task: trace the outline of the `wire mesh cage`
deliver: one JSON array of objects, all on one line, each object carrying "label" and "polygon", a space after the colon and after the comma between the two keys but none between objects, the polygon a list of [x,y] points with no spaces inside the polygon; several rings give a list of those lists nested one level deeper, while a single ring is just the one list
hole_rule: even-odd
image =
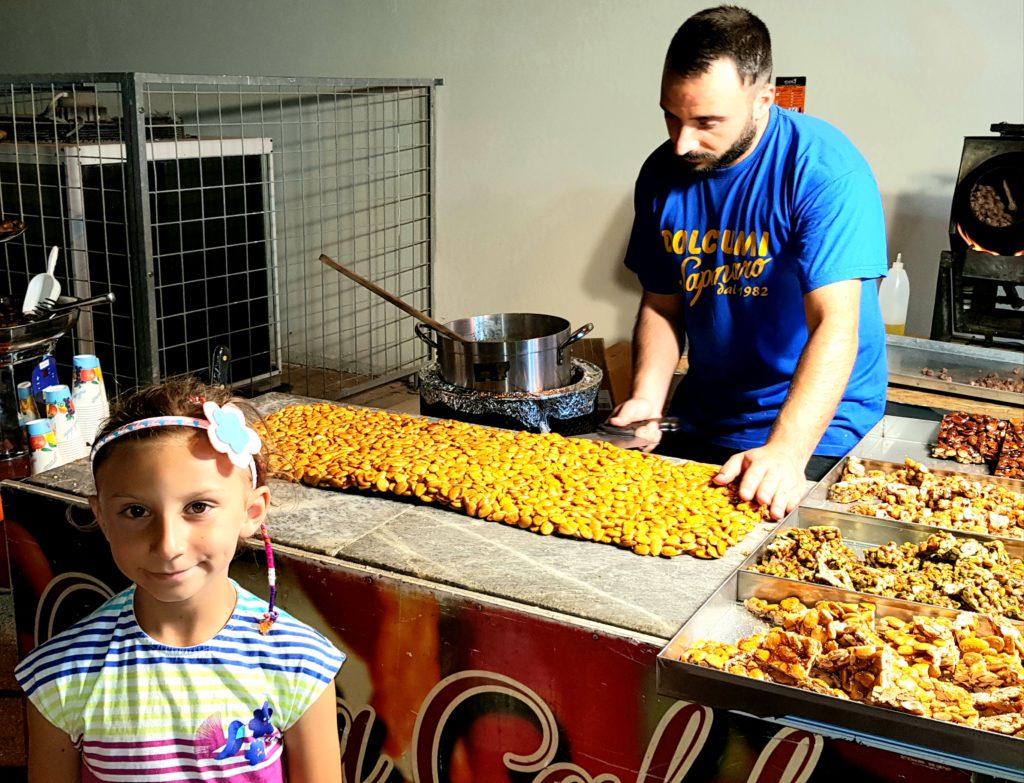
[{"label": "wire mesh cage", "polygon": [[21,220],[25,233],[1,245],[7,294],[17,306],[30,276],[43,270],[50,246],[62,249],[56,272],[65,293],[78,297],[114,292],[116,301],[82,313],[72,341],[61,340],[58,362],[68,364],[71,353],[96,353],[108,379],[122,390],[187,372],[252,393],[278,387],[301,394],[335,399],[414,372],[425,357],[425,345],[414,337],[413,318],[318,262],[321,252],[330,255],[418,309],[430,313],[432,302],[434,139],[434,99],[439,80],[412,80],[183,76],[163,74],[117,73],[0,76],[0,218]]}]

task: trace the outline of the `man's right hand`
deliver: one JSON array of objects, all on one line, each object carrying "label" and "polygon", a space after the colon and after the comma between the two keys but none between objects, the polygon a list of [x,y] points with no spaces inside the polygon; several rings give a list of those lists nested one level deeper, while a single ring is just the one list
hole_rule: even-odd
[{"label": "man's right hand", "polygon": [[[656,418],[661,416],[660,406],[648,400],[641,398],[630,398],[613,410],[608,420],[609,424],[622,427],[628,426],[634,422],[649,419]],[[639,428],[634,433],[635,437],[654,443],[660,442],[662,435],[657,423],[651,423]]]}]

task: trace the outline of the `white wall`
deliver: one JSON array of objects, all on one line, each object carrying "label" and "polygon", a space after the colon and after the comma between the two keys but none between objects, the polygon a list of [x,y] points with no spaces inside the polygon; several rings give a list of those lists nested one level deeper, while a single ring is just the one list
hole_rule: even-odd
[{"label": "white wall", "polygon": [[[639,288],[619,264],[630,224],[632,182],[645,155],[665,137],[657,96],[660,67],[670,36],[685,17],[709,3],[674,0],[309,0],[287,3],[276,0],[4,0],[1,17],[0,72],[139,71],[182,73],[445,78],[438,99],[438,237],[436,314],[444,320],[485,312],[533,310],[596,323],[594,335],[613,340],[628,336]],[[987,134],[991,122],[1024,122],[1024,3],[1019,0],[747,0],[773,31],[776,74],[808,76],[807,110],[840,126],[862,150],[876,172],[885,200],[891,256],[901,250],[911,278],[912,296],[908,332],[928,335],[939,252],[948,247],[947,222],[964,135]]]}]

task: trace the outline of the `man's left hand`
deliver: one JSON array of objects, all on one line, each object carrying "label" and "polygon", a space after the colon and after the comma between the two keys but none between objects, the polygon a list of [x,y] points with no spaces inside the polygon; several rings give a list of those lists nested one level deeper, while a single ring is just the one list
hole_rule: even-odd
[{"label": "man's left hand", "polygon": [[802,462],[779,448],[767,445],[733,455],[713,478],[714,482],[721,485],[729,484],[741,476],[739,495],[745,501],[755,500],[759,503],[767,505],[772,519],[780,520],[797,505],[805,493],[806,482],[804,472],[806,460]]}]

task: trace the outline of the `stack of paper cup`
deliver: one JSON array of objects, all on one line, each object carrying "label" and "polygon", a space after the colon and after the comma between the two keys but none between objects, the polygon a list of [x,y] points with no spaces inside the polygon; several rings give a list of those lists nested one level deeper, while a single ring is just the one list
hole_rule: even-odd
[{"label": "stack of paper cup", "polygon": [[32,385],[30,381],[17,383],[18,411],[19,425],[25,427],[29,421],[40,418],[32,391]]},{"label": "stack of paper cup", "polygon": [[28,437],[31,470],[32,474],[37,474],[58,466],[60,461],[55,435],[50,420],[46,418],[38,418],[26,422],[25,426]]},{"label": "stack of paper cup", "polygon": [[88,449],[79,429],[75,412],[75,405],[71,397],[71,392],[67,385],[59,384],[44,388],[43,395],[47,411],[47,417],[52,424],[56,439],[60,465],[83,457],[88,454]]},{"label": "stack of paper cup", "polygon": [[73,372],[72,397],[79,429],[87,445],[91,447],[97,432],[104,420],[109,417],[109,405],[99,361],[95,355],[85,354],[73,356]]}]

